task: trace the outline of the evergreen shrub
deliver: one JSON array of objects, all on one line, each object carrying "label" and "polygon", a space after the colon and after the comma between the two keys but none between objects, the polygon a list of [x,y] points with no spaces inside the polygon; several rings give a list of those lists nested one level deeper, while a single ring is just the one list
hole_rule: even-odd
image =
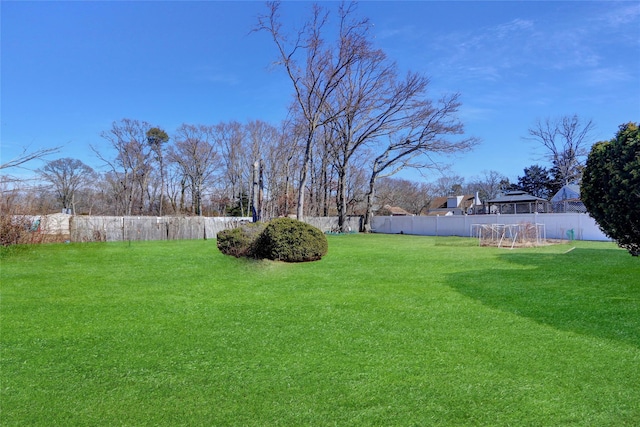
[{"label": "evergreen shrub", "polygon": [[616,241],[619,246],[626,249],[632,256],[640,256],[640,217],[638,210],[640,203],[640,133],[639,124],[631,122],[620,126],[615,138],[609,141],[604,141],[594,144],[588,157],[584,171],[581,188],[581,197],[591,217],[593,217],[604,233]]},{"label": "evergreen shrub", "polygon": [[255,244],[260,234],[265,228],[265,223],[247,223],[235,228],[221,231],[217,234],[217,245],[219,250],[224,254],[239,257],[253,257],[255,250]]},{"label": "evergreen shrub", "polygon": [[298,262],[313,261],[321,259],[328,251],[328,243],[325,235],[317,228],[303,222],[288,218],[278,218],[269,222],[260,235],[256,243],[256,253],[257,257],[288,262]]}]

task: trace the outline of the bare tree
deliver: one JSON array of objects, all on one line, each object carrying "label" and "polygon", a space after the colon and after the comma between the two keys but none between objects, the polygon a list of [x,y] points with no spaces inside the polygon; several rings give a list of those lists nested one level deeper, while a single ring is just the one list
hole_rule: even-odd
[{"label": "bare tree", "polygon": [[182,174],[189,183],[191,191],[192,210],[195,215],[202,215],[202,207],[203,193],[207,184],[211,184],[220,168],[220,159],[214,142],[213,131],[212,127],[182,124],[178,129],[174,138],[174,146],[169,148],[168,159],[178,165]]},{"label": "bare tree", "polygon": [[113,190],[122,193],[115,197],[122,203],[120,213],[126,215],[132,215],[134,205],[138,203],[138,213],[143,213],[146,188],[152,168],[150,162],[150,147],[147,141],[147,132],[151,129],[151,125],[147,122],[129,119],[123,119],[119,122],[113,122],[111,130],[100,133],[102,137],[108,142],[111,148],[117,152],[115,159],[109,159],[96,147],[91,147],[96,154],[111,170],[114,186]]},{"label": "bare tree", "polygon": [[347,68],[348,72],[339,85],[339,90],[334,93],[335,103],[343,114],[338,114],[330,124],[335,127],[334,154],[334,162],[338,175],[338,223],[342,230],[346,217],[346,205],[344,179],[353,155],[365,146],[374,146],[381,138],[401,133],[425,119],[425,109],[430,108],[430,101],[423,99],[429,79],[410,72],[405,79],[400,81],[397,76],[396,65],[389,62],[383,52],[374,49],[367,43],[361,48],[360,59]]},{"label": "bare tree", "polygon": [[335,162],[331,161],[336,159],[332,153],[331,155],[331,143],[333,140],[329,134],[323,136],[322,143],[318,144],[318,152],[320,160],[320,170],[319,168],[320,178],[318,181],[319,185],[317,192],[318,196],[318,207],[320,210],[319,214],[322,216],[329,216],[331,202],[332,200],[332,196],[336,190],[337,173],[336,172]]},{"label": "bare tree", "polygon": [[553,164],[552,171],[558,180],[559,187],[567,184],[578,183],[581,179],[582,171],[589,148],[591,133],[595,127],[592,120],[584,120],[574,114],[573,116],[564,116],[556,118],[547,118],[543,120],[538,119],[528,131],[529,137],[524,138],[540,144],[546,152],[545,157]]},{"label": "bare tree", "polygon": [[98,185],[103,206],[102,213],[108,215],[123,215],[126,211],[125,193],[122,190],[122,185],[119,173],[110,170],[103,173],[102,176],[102,180]]},{"label": "bare tree", "polygon": [[300,154],[295,129],[290,121],[288,121],[282,124],[282,128],[278,132],[278,139],[268,147],[265,159],[265,171],[266,217],[270,218],[289,215],[293,205],[293,199],[294,175],[296,175],[296,167]]},{"label": "bare tree", "polygon": [[[0,177],[0,245],[17,243],[19,237],[23,236],[25,229],[24,224],[17,223],[14,216],[18,214],[39,213],[38,208],[34,202],[35,198],[33,193],[37,189],[29,183],[34,178],[26,178],[2,174]],[[53,148],[39,149],[31,152],[28,147],[24,148],[19,155],[10,160],[0,164],[0,170],[4,172],[4,170],[19,167],[24,167],[25,164],[34,160],[43,160],[49,155],[56,153],[62,148],[58,146]]]},{"label": "bare tree", "polygon": [[434,189],[436,196],[443,197],[457,195],[462,195],[466,185],[464,177],[453,172],[447,167],[446,167],[438,171],[442,175],[436,179],[434,185]]},{"label": "bare tree", "polygon": [[[425,96],[428,79],[410,72],[402,82],[397,78],[395,64],[388,62],[383,52],[373,49],[368,32],[370,25],[367,19],[354,19],[355,4],[340,4],[335,47],[327,45],[322,38],[328,15],[322,8],[314,5],[312,17],[289,44],[278,15],[279,3],[269,3],[269,14],[259,17],[258,30],[264,30],[271,34],[280,54],[280,64],[284,66],[293,84],[295,93],[295,107],[305,127],[304,142],[304,153],[299,183],[297,214],[299,219],[303,215],[304,195],[312,156],[319,151],[314,149],[322,142],[327,143],[329,159],[338,176],[337,200],[339,223],[344,226],[349,202],[346,193],[347,170],[360,170],[359,165],[351,165],[353,156],[366,147],[373,153],[372,170],[369,181],[365,226],[369,225],[376,181],[378,177],[392,174],[405,167],[423,167],[429,163],[427,155],[452,153],[469,147],[477,142],[471,138],[452,142],[446,136],[462,133],[462,126],[454,117],[459,106],[458,95],[442,98],[437,106]],[[322,183],[322,173],[327,171],[323,157],[319,164],[321,170],[312,177]],[[306,59],[306,66],[302,68],[296,58],[301,55]],[[385,138],[390,142],[386,146],[380,143]]]},{"label": "bare tree", "polygon": [[376,188],[376,203],[379,207],[383,207],[387,205],[401,208],[412,214],[418,215],[422,213],[424,209],[428,207],[434,196],[434,188],[432,184],[424,183],[420,183],[404,179],[394,178],[383,178],[378,181]]},{"label": "bare tree", "polygon": [[36,170],[42,178],[53,185],[57,198],[61,204],[63,209],[71,209],[75,216],[76,206],[76,201],[75,197],[77,192],[94,181],[96,175],[93,169],[78,159],[68,158],[62,158],[48,162],[43,168]]},{"label": "bare tree", "polygon": [[247,160],[246,135],[246,130],[242,124],[236,121],[218,124],[215,128],[215,134],[216,144],[220,147],[224,166],[224,173],[225,179],[228,184],[229,196],[230,200],[237,200],[240,207],[241,215],[246,217],[249,207],[243,204],[244,196],[248,194],[249,186],[249,164]]},{"label": "bare tree", "polygon": [[481,176],[472,179],[467,188],[473,193],[477,192],[480,199],[486,201],[497,197],[504,187],[505,183],[509,181],[506,176],[496,171],[483,171]]},{"label": "bare tree", "polygon": [[295,96],[295,105],[302,117],[305,130],[303,137],[303,156],[298,187],[297,218],[301,219],[304,215],[305,188],[307,184],[309,165],[318,128],[334,118],[327,115],[326,103],[345,74],[348,65],[358,60],[359,49],[357,47],[369,25],[368,20],[351,21],[350,16],[354,6],[341,6],[339,12],[339,33],[336,47],[328,45],[323,38],[323,32],[328,19],[328,12],[316,4],[312,5],[312,15],[302,28],[297,30],[291,42],[282,27],[279,15],[280,2],[269,2],[268,13],[259,17],[256,31],[265,31],[270,34],[277,48],[279,57],[278,63],[284,67],[293,85]]},{"label": "bare tree", "polygon": [[264,208],[263,199],[264,187],[265,157],[268,152],[270,147],[277,144],[280,140],[280,136],[278,130],[273,126],[261,120],[253,120],[245,125],[246,132],[248,139],[249,148],[246,152],[250,153],[248,159],[252,166],[251,168],[246,168],[253,171],[251,196],[252,204],[252,211],[254,218],[260,219],[264,217]]},{"label": "bare tree", "polygon": [[[346,215],[357,215],[361,216],[365,213],[368,178],[368,170],[363,166],[367,163],[354,161],[347,172],[346,189],[345,197],[346,201]],[[343,231],[350,231],[350,229],[343,227]]]},{"label": "bare tree", "polygon": [[433,156],[451,154],[469,149],[478,143],[477,139],[473,137],[451,140],[450,136],[463,134],[463,124],[455,117],[459,107],[458,94],[442,97],[437,104],[429,100],[421,100],[416,104],[415,109],[407,109],[407,115],[411,120],[399,131],[389,136],[388,144],[380,150],[373,160],[371,171],[367,196],[367,207],[363,227],[366,232],[370,232],[376,181],[379,177],[392,175],[405,167],[420,168],[435,167]]},{"label": "bare tree", "polygon": [[322,126],[316,134],[316,140],[309,163],[309,182],[307,186],[308,200],[308,214],[318,216],[328,216],[333,199],[332,196],[335,190],[335,155],[333,152],[332,143],[334,136],[329,126]]}]

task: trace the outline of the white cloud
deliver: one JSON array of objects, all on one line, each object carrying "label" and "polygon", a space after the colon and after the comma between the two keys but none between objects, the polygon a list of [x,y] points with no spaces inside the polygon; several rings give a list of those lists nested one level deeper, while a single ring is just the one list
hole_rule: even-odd
[{"label": "white cloud", "polygon": [[636,22],[640,19],[640,4],[633,2],[635,3],[623,3],[618,7],[610,8],[603,14],[598,16],[598,19],[613,27],[624,26]]},{"label": "white cloud", "polygon": [[496,111],[495,109],[487,108],[480,107],[463,104],[460,109],[459,116],[462,120],[464,122],[487,121],[495,118]]},{"label": "white cloud", "polygon": [[600,86],[605,84],[622,82],[633,81],[633,75],[627,70],[621,67],[604,67],[602,68],[597,68],[586,71],[586,83],[595,86]]},{"label": "white cloud", "polygon": [[[640,5],[625,5],[619,8],[612,9],[605,15],[600,16],[601,8],[589,7],[568,7],[560,17],[551,19],[540,14],[533,19],[518,18],[489,27],[484,27],[473,30],[452,32],[438,37],[428,47],[442,58],[436,65],[439,73],[459,72],[458,77],[464,79],[475,79],[490,82],[515,72],[535,76],[538,70],[559,71],[576,71],[602,67],[611,52],[611,43],[617,43],[632,38],[631,43],[640,44],[636,23],[640,14]],[[619,79],[623,76],[618,72]]]},{"label": "white cloud", "polygon": [[226,85],[238,85],[240,81],[239,77],[235,74],[221,71],[219,68],[211,66],[204,66],[196,68],[193,72],[195,78],[200,81],[204,81],[212,83],[218,83]]},{"label": "white cloud", "polygon": [[491,27],[485,27],[475,31],[454,32],[437,38],[430,48],[440,52],[444,59],[439,68],[451,70],[459,70],[462,78],[494,81],[502,77],[505,71],[531,62],[529,53],[535,45],[530,45],[535,33],[535,25],[533,21],[521,19],[515,19],[508,22]]},{"label": "white cloud", "polygon": [[415,36],[416,32],[415,26],[411,25],[406,25],[401,27],[395,28],[390,28],[379,31],[376,32],[376,38],[380,40],[391,39],[399,37],[404,38],[411,38]]}]

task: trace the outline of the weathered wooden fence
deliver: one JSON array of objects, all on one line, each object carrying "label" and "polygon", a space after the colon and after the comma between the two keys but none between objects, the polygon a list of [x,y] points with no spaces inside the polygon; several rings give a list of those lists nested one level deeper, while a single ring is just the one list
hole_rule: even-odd
[{"label": "weathered wooden fence", "polygon": [[72,241],[80,242],[95,241],[131,241],[154,240],[205,239],[215,239],[218,232],[225,229],[235,227],[244,222],[250,222],[252,218],[224,217],[143,217],[72,216],[70,220],[70,237]]}]

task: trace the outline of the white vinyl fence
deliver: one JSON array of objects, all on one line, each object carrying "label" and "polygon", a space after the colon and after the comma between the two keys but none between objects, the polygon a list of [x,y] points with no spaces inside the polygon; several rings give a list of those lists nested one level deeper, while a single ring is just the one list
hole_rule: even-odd
[{"label": "white vinyl fence", "polygon": [[539,213],[537,214],[480,215],[426,216],[386,216],[373,218],[372,229],[373,233],[422,235],[433,236],[450,236],[473,237],[472,231],[474,224],[498,224],[507,225],[528,223],[533,224],[544,224],[546,238],[553,239],[565,239],[607,241],[611,240],[599,229],[594,219],[583,213],[551,213],[547,214]]}]

